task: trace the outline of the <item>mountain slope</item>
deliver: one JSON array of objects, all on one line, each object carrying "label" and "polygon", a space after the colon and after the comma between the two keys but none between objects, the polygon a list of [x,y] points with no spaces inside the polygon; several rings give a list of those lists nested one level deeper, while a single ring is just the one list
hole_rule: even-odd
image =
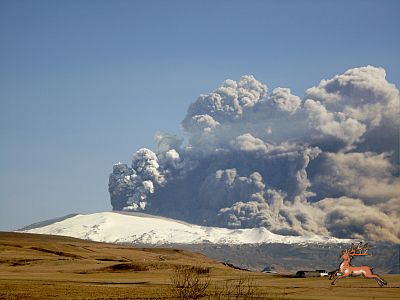
[{"label": "mountain slope", "polygon": [[283,236],[272,233],[264,228],[242,229],[232,229],[200,226],[166,218],[137,213],[102,212],[85,215],[78,215],[41,227],[21,231],[29,233],[33,233],[68,236],[78,238],[96,241],[115,243],[156,244],[200,244],[204,243],[219,244],[247,244],[270,243],[283,243],[287,244],[298,243],[342,243],[348,241],[329,237],[324,237],[315,235],[307,236]]}]

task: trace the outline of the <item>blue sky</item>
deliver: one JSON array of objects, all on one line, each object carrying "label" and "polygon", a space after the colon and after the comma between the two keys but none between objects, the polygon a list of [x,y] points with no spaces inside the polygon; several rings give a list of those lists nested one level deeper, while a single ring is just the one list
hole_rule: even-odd
[{"label": "blue sky", "polygon": [[187,108],[200,94],[209,92],[227,78],[236,79],[245,74],[252,74],[271,89],[278,86],[291,88],[294,93],[302,97],[306,88],[317,84],[322,78],[329,78],[350,68],[369,64],[384,67],[389,81],[399,86],[400,80],[400,33],[400,1],[394,1],[122,1],[4,1],[0,1],[0,230],[11,230],[34,222],[75,212],[87,213],[111,209],[107,188],[109,172],[116,161],[129,162],[133,152],[142,147],[153,147],[153,136],[158,131],[181,134],[180,122],[184,118]]}]

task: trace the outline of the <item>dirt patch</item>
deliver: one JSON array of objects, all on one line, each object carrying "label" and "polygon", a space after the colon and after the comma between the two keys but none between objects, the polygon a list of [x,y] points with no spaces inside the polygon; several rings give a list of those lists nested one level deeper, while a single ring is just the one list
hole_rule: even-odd
[{"label": "dirt patch", "polygon": [[30,265],[30,264],[35,262],[42,261],[42,259],[12,259],[10,260],[0,260],[0,264],[6,264],[12,266],[21,266]]},{"label": "dirt patch", "polygon": [[124,262],[128,261],[127,259],[119,258],[98,258],[95,260],[100,261],[111,261],[120,262]]},{"label": "dirt patch", "polygon": [[226,266],[237,270],[246,271],[250,271],[250,270],[236,266],[230,263],[225,262],[221,263]]},{"label": "dirt patch", "polygon": [[31,247],[30,249],[46,253],[53,254],[59,256],[74,258],[79,259],[81,259],[84,258],[78,255],[68,253],[61,251],[52,250],[43,248],[35,247]]},{"label": "dirt patch", "polygon": [[1,243],[0,242],[0,246],[14,247],[18,248],[22,248],[24,247],[18,244]]},{"label": "dirt patch", "polygon": [[117,264],[104,268],[105,271],[117,272],[136,271],[148,271],[149,269],[149,267],[145,265],[140,264],[128,263],[120,263],[122,264]]}]

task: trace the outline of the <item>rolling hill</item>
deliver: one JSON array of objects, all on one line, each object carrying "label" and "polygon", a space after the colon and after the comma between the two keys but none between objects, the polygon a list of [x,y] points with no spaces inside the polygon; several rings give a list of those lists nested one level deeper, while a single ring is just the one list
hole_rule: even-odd
[{"label": "rolling hill", "polygon": [[[144,248],[96,242],[67,237],[38,234],[0,232],[0,299],[172,299],[171,290],[173,286],[172,275],[181,268],[190,268],[200,274],[202,279],[209,283],[204,299],[229,299],[227,287],[236,293],[239,287],[244,291],[250,287],[253,296],[266,299],[336,299],[349,297],[355,294],[361,298],[381,297],[394,299],[398,294],[399,275],[383,275],[388,285],[379,289],[375,281],[356,278],[341,281],[333,288],[327,278],[292,278],[285,276],[242,271],[231,268],[197,253],[177,249],[155,248]],[[242,259],[249,255],[257,256],[256,252],[241,253]],[[250,299],[245,297],[238,297],[230,295],[230,299]]]}]

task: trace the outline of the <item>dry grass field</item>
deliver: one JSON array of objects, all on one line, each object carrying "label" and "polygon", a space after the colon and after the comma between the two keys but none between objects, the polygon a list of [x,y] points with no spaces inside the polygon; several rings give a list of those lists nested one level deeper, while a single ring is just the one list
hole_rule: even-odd
[{"label": "dry grass field", "polygon": [[400,275],[390,275],[380,274],[389,284],[381,289],[374,281],[361,278],[349,278],[340,280],[336,286],[331,286],[328,278],[292,278],[284,276],[258,273],[236,270],[214,261],[202,255],[187,251],[156,248],[150,249],[129,247],[112,244],[97,243],[65,237],[2,232],[0,236],[0,299],[171,299],[184,289],[176,286],[185,274],[181,270],[189,270],[189,278],[205,290],[201,299],[335,299],[346,298],[369,299],[400,299]]}]

